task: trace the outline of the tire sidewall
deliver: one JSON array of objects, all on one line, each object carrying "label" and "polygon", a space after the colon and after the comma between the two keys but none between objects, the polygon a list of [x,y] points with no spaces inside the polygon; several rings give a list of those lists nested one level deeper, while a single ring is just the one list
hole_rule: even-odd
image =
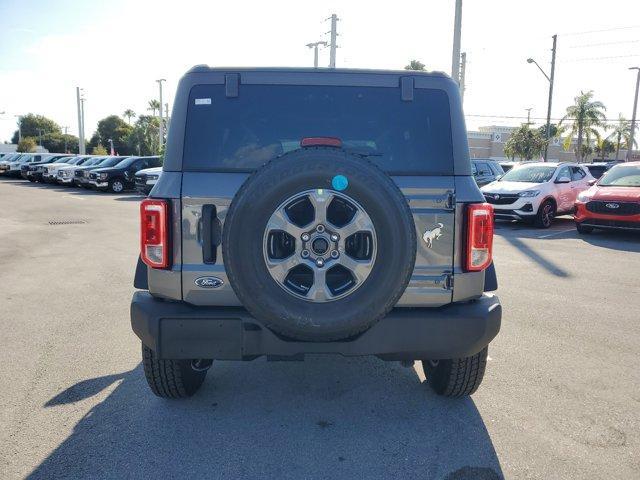
[{"label": "tire sidewall", "polygon": [[[231,284],[242,303],[252,314],[280,333],[304,340],[330,340],[343,338],[370,327],[395,304],[406,287],[415,261],[415,227],[405,199],[390,178],[363,159],[356,159],[339,150],[307,149],[277,159],[245,183],[234,200],[225,221],[223,237],[223,251],[225,266]],[[339,174],[349,178],[349,186],[343,193],[359,203],[372,220],[376,231],[377,253],[371,273],[354,292],[341,299],[323,303],[314,303],[298,298],[287,292],[269,274],[263,258],[263,238],[267,222],[277,207],[296,193],[320,188],[330,190],[332,177]]]}]

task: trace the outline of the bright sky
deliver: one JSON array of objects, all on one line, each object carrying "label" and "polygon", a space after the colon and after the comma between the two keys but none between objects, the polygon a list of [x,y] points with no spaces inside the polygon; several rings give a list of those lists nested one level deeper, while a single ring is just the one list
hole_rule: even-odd
[{"label": "bright sky", "polygon": [[[147,102],[159,95],[155,79],[166,78],[164,97],[171,107],[178,79],[191,66],[204,63],[214,66],[312,66],[313,52],[305,46],[309,42],[328,39],[329,22],[323,21],[334,12],[339,15],[337,67],[400,69],[411,59],[420,59],[429,69],[450,72],[454,0],[405,0],[400,2],[354,1],[247,1],[141,1],[0,0],[0,113],[0,141],[8,140],[16,127],[14,116],[31,112],[46,115],[77,134],[75,87],[80,86],[86,90],[86,137],[90,137],[98,120],[110,114],[121,114],[127,108],[145,114]],[[619,111],[630,119],[636,75],[626,68],[640,64],[640,1],[609,0],[605,3],[580,0],[463,0],[462,46],[468,57],[465,109],[469,130],[482,125],[517,125],[523,120],[477,116],[526,116],[526,108],[532,107],[533,118],[546,116],[547,82],[535,66],[525,63],[528,56],[534,57],[545,70],[549,70],[551,35],[559,33],[553,117],[560,117],[578,91],[594,89],[597,98],[607,105],[609,118],[617,118]],[[321,65],[328,64],[328,50],[321,51]]]}]

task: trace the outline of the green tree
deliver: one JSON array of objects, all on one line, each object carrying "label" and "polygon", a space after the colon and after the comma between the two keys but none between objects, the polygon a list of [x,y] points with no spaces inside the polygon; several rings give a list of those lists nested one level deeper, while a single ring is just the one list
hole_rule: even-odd
[{"label": "green tree", "polygon": [[93,135],[89,143],[89,147],[95,147],[99,145],[106,145],[110,138],[113,142],[114,148],[119,154],[128,155],[133,153],[129,147],[127,140],[134,127],[128,124],[117,115],[111,115],[100,120],[97,125],[97,130]]},{"label": "green tree", "polygon": [[92,148],[92,150],[91,150],[93,155],[108,155],[108,153],[106,149],[102,144],[98,144],[98,145]]},{"label": "green tree", "polygon": [[411,60],[409,64],[404,67],[405,71],[406,70],[425,71],[425,65],[421,62],[418,60]]},{"label": "green tree", "polygon": [[23,137],[21,141],[19,141],[17,148],[17,152],[27,153],[31,153],[36,151],[37,144],[36,140],[32,137]]},{"label": "green tree", "polygon": [[[43,145],[46,149],[45,140],[52,135],[61,135],[61,127],[54,121],[41,115],[39,115],[30,113],[20,117],[18,123],[22,137],[31,137],[38,138],[41,133],[43,140]],[[17,144],[19,140],[19,132],[17,129],[12,136],[11,143]]]},{"label": "green tree", "polygon": [[135,118],[136,117],[136,113],[131,109],[127,109],[123,112],[123,116],[127,118],[127,121],[130,125],[131,123],[131,118]]},{"label": "green tree", "polygon": [[605,138],[599,136],[596,140],[596,148],[595,150],[598,156],[603,159],[608,159],[609,154],[613,153],[616,149],[615,145],[609,140]]},{"label": "green tree", "polygon": [[156,116],[156,111],[160,112],[160,105],[159,101],[154,99],[149,101],[147,110],[152,111],[153,116]]},{"label": "green tree", "polygon": [[526,160],[530,160],[536,157],[540,157],[542,154],[546,145],[546,140],[538,129],[531,129],[528,124],[522,124],[510,137],[505,144],[504,151],[507,156],[512,159],[518,157]]},{"label": "green tree", "polygon": [[593,100],[593,91],[582,92],[574,98],[574,104],[566,108],[566,114],[559,123],[559,127],[565,123],[569,123],[567,137],[565,138],[564,145],[565,150],[569,150],[572,142],[573,138],[577,136],[577,144],[575,150],[576,157],[579,161],[583,161],[586,155],[587,149],[582,147],[584,142],[590,145],[592,138],[598,139],[600,134],[597,128],[605,126],[605,112],[606,108],[602,102]]},{"label": "green tree", "polygon": [[[561,128],[556,124],[551,123],[550,126],[550,139],[556,138],[557,137],[561,135],[563,131],[563,128]],[[539,127],[538,130],[545,139],[546,139],[547,129],[547,125],[545,122],[545,124]]]},{"label": "green tree", "polygon": [[[616,155],[615,159],[618,160],[621,147],[629,148],[629,144],[631,135],[631,123],[624,118],[622,114],[619,114],[617,123],[612,126],[612,133],[606,139],[614,143]],[[637,144],[634,139],[634,148]]]},{"label": "green tree", "polygon": [[154,155],[158,154],[158,137],[159,121],[158,117],[146,115],[140,115],[134,125],[127,139],[127,144],[131,152],[138,155]]}]

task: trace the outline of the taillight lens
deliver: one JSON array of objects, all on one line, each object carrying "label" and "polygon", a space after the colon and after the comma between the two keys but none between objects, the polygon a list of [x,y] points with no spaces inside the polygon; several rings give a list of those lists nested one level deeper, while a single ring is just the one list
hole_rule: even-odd
[{"label": "taillight lens", "polygon": [[165,268],[169,267],[169,247],[168,203],[166,200],[146,199],[141,202],[140,210],[141,220],[141,257],[145,264],[153,268]]},{"label": "taillight lens", "polygon": [[466,215],[466,225],[467,229],[465,271],[481,271],[488,267],[492,261],[492,250],[494,227],[494,215],[493,208],[490,204],[485,203],[481,204],[472,204],[467,206]]}]

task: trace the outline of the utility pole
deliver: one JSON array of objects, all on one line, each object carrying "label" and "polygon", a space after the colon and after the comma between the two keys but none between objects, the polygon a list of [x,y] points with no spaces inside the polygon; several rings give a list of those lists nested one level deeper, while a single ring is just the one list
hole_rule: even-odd
[{"label": "utility pole", "polygon": [[324,41],[319,41],[317,42],[313,42],[306,45],[309,48],[313,48],[314,50],[314,68],[318,68],[318,47],[321,45],[326,47],[328,42]]},{"label": "utility pole", "polygon": [[633,149],[634,141],[636,126],[636,119],[638,99],[638,95],[640,87],[640,67],[632,67],[628,70],[638,70],[636,85],[634,103],[632,115],[630,137],[629,144],[627,147],[627,161],[631,161],[631,153]]},{"label": "utility pole", "polygon": [[18,117],[18,124],[19,142],[21,142],[22,138],[21,128],[22,126],[22,119],[21,115],[14,115],[17,119]]},{"label": "utility pole", "polygon": [[464,96],[466,88],[465,79],[466,81],[466,52],[462,52],[461,55],[460,78],[460,90],[462,105],[464,102]]},{"label": "utility pole", "polygon": [[82,149],[84,155],[85,152],[85,111],[84,107],[85,101],[86,100],[83,95],[80,100],[81,106],[81,114],[82,136],[83,140],[82,145]]},{"label": "utility pole", "polygon": [[544,153],[544,161],[547,161],[548,147],[551,135],[551,126],[550,124],[551,118],[552,103],[555,72],[556,50],[557,44],[557,35],[553,35],[552,57],[551,64],[551,71],[549,76],[533,58],[528,58],[526,63],[534,63],[545,77],[549,83],[548,107],[547,110],[546,135],[546,143]]},{"label": "utility pole", "polygon": [[62,153],[67,153],[67,138],[68,126],[64,126],[62,127],[64,130],[64,152]]},{"label": "utility pole", "polygon": [[113,141],[110,137],[108,140],[108,141],[110,145],[110,155],[115,155]]},{"label": "utility pole", "polygon": [[461,38],[462,7],[462,0],[455,0],[456,4],[455,5],[454,32],[452,58],[452,71],[451,76],[456,82],[460,83],[460,60]]},{"label": "utility pole", "polygon": [[76,87],[77,101],[78,128],[79,136],[78,134],[79,140],[79,154],[84,156],[85,152],[84,133],[82,113],[81,98],[81,91],[80,87]]},{"label": "utility pole", "polygon": [[167,136],[168,136],[169,124],[169,110],[168,112],[169,107],[168,103],[165,103],[164,106],[165,110],[166,128],[167,132]]},{"label": "utility pole", "polygon": [[337,43],[336,45],[337,39],[337,21],[339,20],[336,14],[332,14],[330,18],[331,22],[330,41],[330,57],[329,68],[336,68],[336,53]]},{"label": "utility pole", "polygon": [[167,81],[164,79],[160,79],[156,80],[159,86],[159,130],[158,128],[159,134],[159,138],[158,153],[160,153],[163,145],[163,116],[162,112],[163,108],[162,87],[162,82]]},{"label": "utility pole", "polygon": [[524,109],[527,111],[527,125],[531,125],[530,116],[530,112],[531,114],[532,107]]},{"label": "utility pole", "polygon": [[557,39],[557,34],[553,35],[552,56],[550,77],[549,80],[549,86],[548,107],[547,114],[546,137],[546,142],[544,154],[544,161],[547,161],[548,145],[550,141],[551,133],[551,127],[550,123],[551,119],[553,93],[555,70],[556,55]]},{"label": "utility pole", "polygon": [[43,130],[41,129],[37,129],[38,131],[39,142],[39,146],[42,147],[42,134]]}]

